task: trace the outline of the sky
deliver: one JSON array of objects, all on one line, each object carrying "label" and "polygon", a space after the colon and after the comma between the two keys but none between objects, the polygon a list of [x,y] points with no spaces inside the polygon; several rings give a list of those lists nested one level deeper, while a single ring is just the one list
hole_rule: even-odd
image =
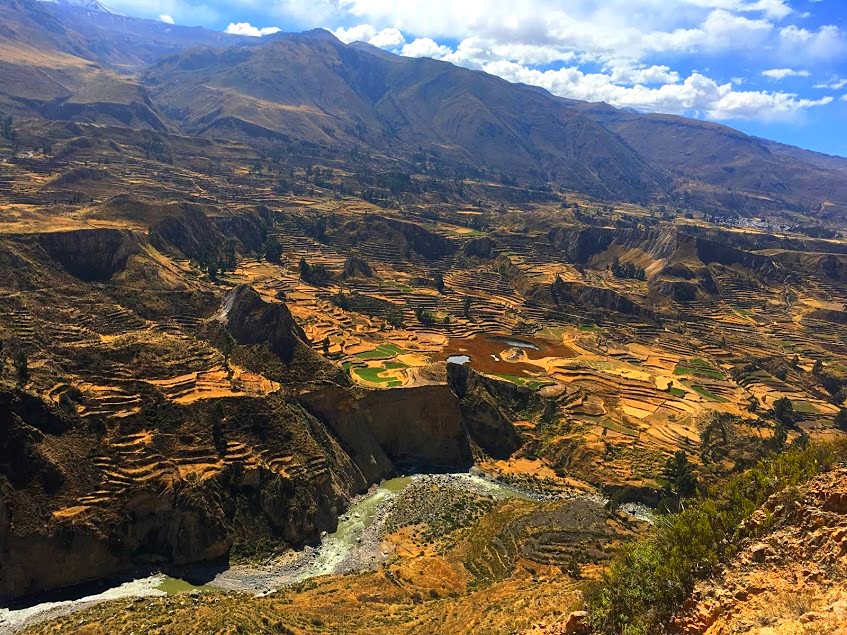
[{"label": "sky", "polygon": [[640,111],[671,113],[725,123],[744,132],[827,153],[847,156],[847,0],[127,0],[106,0],[106,4],[131,15],[261,37],[272,32],[326,28],[345,42],[360,40],[402,55],[431,57],[494,74],[511,81],[537,85],[563,97],[631,107]]}]

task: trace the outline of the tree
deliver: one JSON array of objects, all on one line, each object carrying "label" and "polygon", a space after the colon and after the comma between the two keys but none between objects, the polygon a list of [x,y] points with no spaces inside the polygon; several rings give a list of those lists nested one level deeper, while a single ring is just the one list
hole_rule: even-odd
[{"label": "tree", "polygon": [[463,314],[466,319],[471,319],[470,313],[472,302],[471,298],[468,296],[466,296],[463,301]]},{"label": "tree", "polygon": [[208,277],[211,282],[216,282],[218,278],[218,274],[219,270],[217,262],[215,261],[208,265],[207,272]]},{"label": "tree", "polygon": [[[226,269],[233,272],[236,270],[237,263],[236,250],[236,243],[235,239],[228,239],[225,245],[225,261]],[[222,268],[223,270],[223,263]]]},{"label": "tree", "polygon": [[782,397],[776,400],[773,407],[774,418],[780,423],[787,426],[794,423],[794,411],[792,402],[786,397]]},{"label": "tree", "polygon": [[700,455],[704,463],[711,463],[720,461],[728,455],[732,433],[732,425],[735,421],[735,417],[728,413],[713,412],[708,422],[701,433]]},{"label": "tree", "polygon": [[9,140],[14,140],[13,117],[10,115],[5,119],[0,127],[0,133],[4,139]]},{"label": "tree", "polygon": [[773,436],[770,441],[771,447],[775,450],[784,450],[788,437],[787,429],[781,422],[777,422],[775,427]]},{"label": "tree", "polygon": [[822,363],[820,359],[819,359],[814,362],[812,373],[815,375],[819,375],[823,372],[823,367]]},{"label": "tree", "polygon": [[792,359],[791,364],[792,368],[796,368],[798,367],[800,362],[797,354],[795,354]]},{"label": "tree", "polygon": [[19,350],[14,354],[13,363],[16,371],[18,387],[24,388],[30,379],[30,374],[28,366],[28,358],[26,352]]},{"label": "tree", "polygon": [[847,408],[841,408],[839,412],[835,415],[834,424],[836,428],[842,431],[847,432]]},{"label": "tree", "polygon": [[669,458],[665,466],[663,474],[664,478],[668,481],[671,492],[678,497],[689,497],[695,494],[697,489],[697,479],[693,472],[692,467],[684,451],[678,450],[673,456]]},{"label": "tree", "polygon": [[301,257],[299,264],[299,275],[302,280],[307,281],[309,277],[310,267],[308,263],[305,258],[306,257]]},{"label": "tree", "polygon": [[436,273],[434,277],[435,287],[439,293],[443,293],[445,287],[443,275],[440,273]]},{"label": "tree", "polygon": [[269,235],[264,246],[264,254],[266,259],[270,262],[278,263],[281,259],[283,251],[282,245],[275,235]]},{"label": "tree", "polygon": [[330,347],[330,341],[328,337],[325,337],[322,342],[323,355],[327,356],[329,355]]}]

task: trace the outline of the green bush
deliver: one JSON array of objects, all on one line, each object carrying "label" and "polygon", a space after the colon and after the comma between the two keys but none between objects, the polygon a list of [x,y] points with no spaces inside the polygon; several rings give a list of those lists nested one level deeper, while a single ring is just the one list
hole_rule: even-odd
[{"label": "green bush", "polygon": [[739,527],[769,496],[786,488],[801,484],[820,473],[829,470],[847,455],[847,443],[834,444],[813,444],[793,449],[765,460],[747,472],[731,478],[720,487],[695,500],[679,513],[658,518],[654,526],[646,536],[621,550],[601,580],[588,590],[587,602],[595,632],[610,635],[644,635],[664,632],[664,627],[692,591],[696,581],[710,576],[737,553],[744,539],[755,537]]}]

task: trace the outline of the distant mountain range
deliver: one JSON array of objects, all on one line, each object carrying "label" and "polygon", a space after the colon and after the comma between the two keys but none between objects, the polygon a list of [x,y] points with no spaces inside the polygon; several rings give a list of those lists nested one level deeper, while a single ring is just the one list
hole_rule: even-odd
[{"label": "distant mountain range", "polygon": [[282,142],[301,141],[351,152],[365,152],[402,161],[423,152],[449,165],[463,165],[489,177],[536,183],[547,182],[612,201],[673,201],[681,197],[710,208],[745,212],[794,208],[837,220],[847,217],[847,159],[828,156],[752,137],[720,124],[560,98],[538,87],[512,84],[497,77],[434,60],[400,57],[361,43],[346,45],[324,30],[251,38],[117,15],[96,2],[5,0],[0,7],[0,111],[26,117],[92,122],[177,133],[238,139],[264,147]]}]

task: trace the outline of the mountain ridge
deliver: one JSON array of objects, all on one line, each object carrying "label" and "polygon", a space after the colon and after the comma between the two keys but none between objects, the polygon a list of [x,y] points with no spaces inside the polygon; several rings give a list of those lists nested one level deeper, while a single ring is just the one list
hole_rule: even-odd
[{"label": "mountain ridge", "polygon": [[[424,152],[458,173],[475,173],[490,181],[549,184],[609,201],[693,203],[705,211],[746,216],[796,209],[834,220],[847,218],[847,160],[758,139],[721,124],[561,98],[539,87],[511,83],[498,77],[437,60],[399,56],[362,43],[344,44],[325,29],[252,38],[30,0],[11,0],[0,14],[5,28],[0,43],[7,51],[8,81],[0,81],[0,106],[22,116],[75,121],[109,121],[128,126],[245,141],[265,153],[293,140],[328,147],[343,155],[365,151],[405,166],[412,154]],[[37,44],[41,61],[34,63],[30,44]]]}]

